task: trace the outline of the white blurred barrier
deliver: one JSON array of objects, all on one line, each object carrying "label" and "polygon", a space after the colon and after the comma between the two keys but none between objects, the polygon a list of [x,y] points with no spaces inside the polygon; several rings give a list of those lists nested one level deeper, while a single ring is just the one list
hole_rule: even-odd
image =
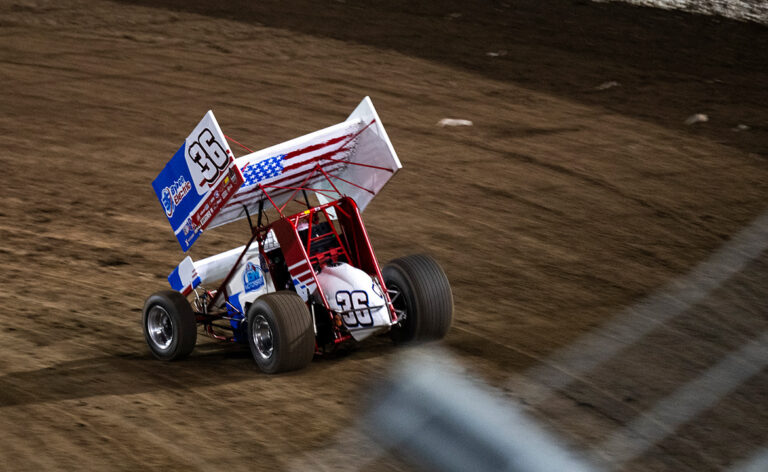
[{"label": "white blurred barrier", "polygon": [[768,448],[764,448],[752,457],[730,469],[730,472],[763,472],[768,471]]},{"label": "white blurred barrier", "polygon": [[596,470],[582,459],[567,451],[555,438],[544,431],[514,406],[495,395],[480,382],[472,382],[457,370],[446,368],[446,358],[453,364],[459,363],[446,352],[404,359],[385,387],[377,392],[364,421],[364,427],[374,441],[389,450],[404,454],[427,470],[454,472],[474,471],[559,472],[565,471],[578,472]]}]

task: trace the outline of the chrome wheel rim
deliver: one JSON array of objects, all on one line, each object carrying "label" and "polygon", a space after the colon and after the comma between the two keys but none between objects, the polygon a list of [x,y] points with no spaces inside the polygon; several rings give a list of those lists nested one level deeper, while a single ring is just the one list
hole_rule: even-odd
[{"label": "chrome wheel rim", "polygon": [[150,309],[147,318],[147,329],[150,339],[159,349],[164,350],[168,348],[173,341],[174,335],[173,324],[169,313],[162,306],[156,305]]},{"label": "chrome wheel rim", "polygon": [[270,325],[263,315],[258,315],[254,317],[251,332],[253,343],[260,356],[264,359],[269,359],[272,355],[274,350],[273,335]]}]

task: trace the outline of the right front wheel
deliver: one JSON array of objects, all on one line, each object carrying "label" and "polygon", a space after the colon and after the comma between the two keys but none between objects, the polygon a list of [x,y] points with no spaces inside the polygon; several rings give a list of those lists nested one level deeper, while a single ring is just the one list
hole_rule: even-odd
[{"label": "right front wheel", "polygon": [[393,260],[382,269],[382,274],[396,312],[403,320],[391,330],[391,338],[398,343],[405,343],[415,341],[427,341],[441,339],[446,335],[451,323],[453,314],[453,297],[448,279],[441,267],[432,257],[425,255],[411,255]]}]

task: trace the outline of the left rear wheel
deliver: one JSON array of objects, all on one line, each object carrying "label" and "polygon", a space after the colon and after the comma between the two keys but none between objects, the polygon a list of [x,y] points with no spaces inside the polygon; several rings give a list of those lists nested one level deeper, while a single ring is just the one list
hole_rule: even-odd
[{"label": "left rear wheel", "polygon": [[154,294],[148,298],[144,306],[142,319],[145,339],[153,355],[161,360],[169,361],[184,358],[192,352],[196,343],[197,331],[195,315],[187,299],[180,293],[176,291],[162,291]]}]

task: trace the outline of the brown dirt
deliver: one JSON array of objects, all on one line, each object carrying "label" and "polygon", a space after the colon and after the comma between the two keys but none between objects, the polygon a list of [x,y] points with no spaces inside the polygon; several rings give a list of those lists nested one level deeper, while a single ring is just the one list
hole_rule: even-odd
[{"label": "brown dirt", "polygon": [[[765,210],[768,193],[768,31],[765,27],[687,14],[587,2],[442,2],[419,7],[406,2],[339,2],[321,7],[311,1],[228,2],[227,8],[189,1],[30,1],[0,2],[0,128],[3,138],[0,222],[0,282],[8,295],[0,329],[0,469],[196,470],[306,469],[355,469],[371,444],[349,437],[369,381],[383,378],[400,350],[378,340],[345,357],[320,359],[301,372],[270,377],[257,372],[247,351],[202,340],[190,360],[169,364],[153,361],[144,344],[139,319],[144,298],[165,286],[165,277],[182,256],[150,188],[150,182],[206,110],[213,109],[224,131],[253,148],[264,147],[342,120],[364,95],[371,95],[405,167],[364,214],[380,260],[425,250],[441,260],[455,289],[455,323],[444,344],[469,367],[512,399],[509,379],[541,364],[548,355],[697,265]],[[766,328],[768,256],[764,254],[701,302],[531,411],[578,448],[591,448]],[[717,470],[749,456],[768,441],[767,378],[763,370],[627,466],[631,470]],[[240,244],[247,228],[236,224],[204,235],[192,255],[200,257]],[[373,459],[365,467],[380,470],[408,470],[395,453]],[[443,117],[472,119],[472,128],[438,128],[434,124]],[[693,113],[708,113],[710,121],[687,127],[682,122]],[[599,91],[596,87],[610,80],[621,86]]]}]

